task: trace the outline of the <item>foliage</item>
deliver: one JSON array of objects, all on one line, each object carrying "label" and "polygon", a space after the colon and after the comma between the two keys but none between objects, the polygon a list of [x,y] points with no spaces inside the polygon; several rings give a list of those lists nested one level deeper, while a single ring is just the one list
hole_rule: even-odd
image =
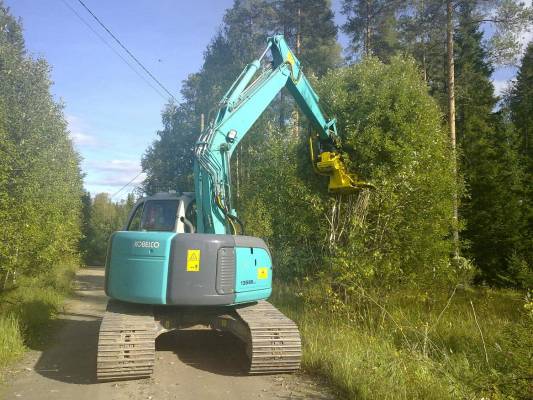
[{"label": "foliage", "polygon": [[519,152],[519,161],[523,165],[524,173],[523,185],[521,186],[523,210],[523,218],[522,249],[521,254],[513,255],[509,263],[513,275],[518,275],[518,282],[522,282],[522,286],[529,288],[533,287],[533,234],[531,230],[533,226],[533,187],[531,183],[533,179],[533,148],[530,143],[533,130],[533,41],[528,46],[517,75],[517,79],[510,92],[507,103],[507,109],[514,127],[519,136],[517,145]]},{"label": "foliage", "polygon": [[[285,33],[291,47],[295,50],[298,34],[300,38],[300,51],[298,56],[302,59],[306,73],[321,75],[341,62],[340,47],[336,40],[337,29],[334,23],[329,0],[315,0],[303,2],[299,0],[235,0],[233,6],[226,11],[222,26],[205,51],[203,66],[199,72],[191,75],[182,84],[182,103],[178,105],[168,105],[163,112],[162,118],[164,127],[158,134],[158,138],[147,150],[142,160],[143,171],[148,174],[142,189],[149,194],[166,190],[193,191],[192,172],[194,144],[200,132],[200,117],[204,115],[206,124],[214,119],[219,101],[245,66],[260,55],[259,51],[266,45],[266,37],[276,33]],[[276,114],[280,126],[285,127],[294,106],[283,93],[267,112],[271,121]],[[248,149],[256,143],[263,143],[265,131],[259,128],[268,117],[264,117],[258,122],[237,153],[235,158],[251,160]],[[241,168],[235,164],[237,193],[240,182],[243,177]]]},{"label": "foliage", "polygon": [[378,280],[392,284],[409,280],[416,274],[419,280],[444,276],[450,278],[453,272],[448,262],[450,243],[447,237],[450,225],[451,193],[454,183],[446,137],[441,128],[441,115],[435,103],[430,97],[413,61],[394,57],[389,66],[370,58],[357,65],[332,71],[314,84],[324,101],[334,111],[339,121],[338,127],[346,142],[346,150],[354,161],[351,167],[367,179],[379,183],[377,189],[371,192],[368,209],[357,211],[357,198],[333,198],[326,193],[327,181],[314,175],[308,160],[308,150],[304,144],[292,142],[286,132],[270,128],[270,135],[251,156],[255,164],[245,166],[250,176],[241,188],[240,211],[249,233],[265,237],[273,251],[278,275],[290,278],[322,273],[333,275],[338,282],[356,277],[362,280]]},{"label": "foliage", "polygon": [[49,66],[43,59],[34,59],[26,54],[20,24],[10,16],[8,11],[0,1],[0,218],[2,225],[0,236],[0,291],[15,285],[18,278],[25,276],[35,276],[60,264],[65,260],[75,259],[80,234],[79,219],[80,215],[82,182],[79,166],[79,156],[74,150],[68,132],[61,105],[55,102],[50,92]]},{"label": "foliage", "polygon": [[[184,101],[179,105],[169,105],[163,115],[164,129],[145,155],[142,166],[148,175],[144,190],[149,193],[167,189],[192,190],[192,148],[200,126],[200,113],[210,121],[218,100],[271,32],[284,32],[294,50],[299,45],[304,66],[320,76],[330,70],[325,79],[316,81],[325,103],[334,110],[348,145],[347,150],[356,161],[352,167],[377,184],[378,189],[372,193],[364,224],[359,220],[357,199],[330,199],[323,191],[324,184],[309,172],[302,138],[295,126],[306,124],[289,111],[294,106],[283,93],[259,120],[241,144],[232,161],[236,205],[247,224],[248,233],[263,235],[274,249],[281,275],[291,277],[327,270],[336,265],[336,270],[369,278],[397,277],[396,281],[411,281],[409,275],[424,271],[434,279],[442,272],[447,278],[465,279],[473,274],[471,262],[451,266],[447,259],[450,204],[448,200],[464,177],[466,187],[461,198],[461,225],[466,226],[463,251],[481,271],[479,276],[494,283],[527,286],[530,267],[526,222],[528,193],[523,190],[527,181],[522,160],[516,153],[516,133],[503,113],[494,113],[495,98],[489,78],[495,53],[483,38],[480,23],[493,24],[495,36],[504,35],[505,27],[516,33],[524,27],[531,10],[513,0],[475,1],[453,0],[456,75],[457,129],[461,174],[456,185],[450,177],[450,163],[444,135],[438,128],[440,116],[434,104],[426,119],[416,109],[428,107],[427,95],[410,94],[405,98],[420,100],[409,103],[393,90],[403,90],[393,78],[353,75],[349,84],[341,83],[350,74],[334,68],[339,62],[329,2],[319,1],[304,6],[297,1],[236,0],[224,17],[224,24],[207,49],[201,71],[190,76],[183,86]],[[447,73],[443,56],[446,49],[446,9],[441,1],[350,1],[342,3],[347,20],[343,28],[359,53],[374,53],[382,60],[394,65],[396,52],[412,53],[421,69],[418,73],[428,83],[431,95],[446,110]],[[413,134],[421,120],[427,121],[426,130]],[[368,69],[383,72],[384,66],[366,64]],[[287,217],[287,203],[298,213]],[[404,71],[390,69],[389,74],[405,75]],[[427,132],[439,132],[437,142]],[[397,140],[396,127],[406,138]],[[418,91],[426,91],[418,78]],[[344,95],[334,93],[333,88],[344,91]],[[405,104],[410,112],[398,109]],[[360,84],[359,79],[368,79],[368,83]],[[316,224],[317,218],[328,222]]]},{"label": "foliage", "polygon": [[113,202],[107,193],[99,193],[91,200],[90,195],[86,193],[86,199],[88,196],[88,202],[87,206],[84,237],[81,242],[81,249],[84,260],[87,265],[103,265],[105,261],[106,251],[111,234],[115,231],[121,230],[126,222],[128,214],[132,209],[135,203],[135,199],[133,194],[129,194],[126,200],[118,202]]},{"label": "foliage", "polygon": [[518,139],[515,129],[504,121],[501,113],[492,113],[496,103],[490,78],[492,70],[481,42],[482,36],[479,25],[475,23],[471,8],[466,5],[459,9],[459,25],[456,36],[457,52],[456,58],[457,94],[457,122],[458,142],[462,151],[461,166],[468,190],[468,195],[463,201],[461,212],[466,222],[464,236],[466,245],[465,252],[480,268],[480,278],[502,284],[518,286],[526,282],[518,280],[518,274],[511,271],[510,261],[515,258],[515,264],[524,257],[526,238],[525,233],[526,225],[523,188],[527,186],[518,152]]},{"label": "foliage", "polygon": [[[456,119],[460,180],[464,179],[466,187],[460,200],[460,226],[466,226],[462,242],[463,252],[479,270],[478,278],[500,285],[528,286],[531,280],[530,237],[528,219],[531,212],[526,160],[517,153],[519,145],[516,128],[524,141],[524,120],[512,127],[505,112],[495,112],[497,101],[490,81],[494,63],[509,64],[521,53],[517,35],[531,24],[532,8],[516,0],[500,0],[480,1],[450,0],[452,7],[452,25],[454,44]],[[365,47],[365,39],[371,51],[385,61],[398,51],[413,55],[422,69],[424,78],[430,86],[430,92],[444,110],[448,109],[448,95],[449,87],[446,62],[446,1],[420,0],[394,2],[364,1],[345,1],[344,13],[349,17],[345,29],[353,43]],[[382,22],[391,17],[394,22],[387,24]],[[381,37],[390,38],[393,42],[381,41]],[[354,25],[354,20],[362,23]]]},{"label": "foliage", "polygon": [[0,380],[2,380],[3,370],[10,363],[22,356],[26,348],[40,349],[49,337],[51,322],[62,307],[64,298],[70,291],[70,283],[76,269],[77,261],[74,257],[73,259],[65,259],[59,264],[54,265],[52,269],[45,271],[41,271],[36,275],[31,277],[25,276],[18,278],[17,287],[0,294]]},{"label": "foliage", "polygon": [[399,22],[395,14],[404,7],[405,0],[344,0],[342,11],[347,19],[342,28],[345,33],[350,36],[352,49],[357,56],[367,55],[373,55],[384,61],[388,60],[399,48],[398,31]]},{"label": "foliage", "polygon": [[520,132],[521,138],[520,149],[522,154],[526,159],[528,169],[531,173],[533,162],[533,153],[530,136],[533,129],[533,42],[530,42],[522,60],[520,68],[517,74],[516,81],[512,87],[510,95],[508,99],[508,105],[511,111],[511,118],[516,128]]},{"label": "foliage", "polygon": [[459,286],[449,291],[441,287],[429,286],[423,290],[402,288],[391,291],[383,288],[365,289],[359,287],[348,293],[338,294],[328,283],[315,281],[298,287],[276,283],[273,299],[275,304],[298,323],[302,333],[304,346],[303,363],[305,371],[325,377],[340,393],[342,399],[470,399],[474,398],[497,399],[528,399],[531,393],[530,380],[533,373],[531,362],[533,344],[532,317],[527,315],[521,295],[513,291],[497,291],[481,288],[474,290]]},{"label": "foliage", "polygon": [[8,364],[22,355],[24,350],[24,345],[19,320],[11,314],[7,316],[0,316],[0,371],[8,365]]}]

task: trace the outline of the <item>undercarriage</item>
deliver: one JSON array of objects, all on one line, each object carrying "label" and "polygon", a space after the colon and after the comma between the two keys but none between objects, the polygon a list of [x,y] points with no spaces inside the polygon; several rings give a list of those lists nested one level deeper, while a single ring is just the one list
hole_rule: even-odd
[{"label": "undercarriage", "polygon": [[298,328],[294,322],[285,316],[267,301],[261,301],[250,304],[227,307],[165,307],[134,304],[110,300],[100,327],[97,360],[97,379],[102,381],[147,378],[151,376],[155,361],[155,342],[159,335],[173,330],[184,329],[200,326],[232,333],[245,343],[248,360],[246,371],[250,374],[284,373],[296,371],[300,368],[301,352],[301,341]]}]

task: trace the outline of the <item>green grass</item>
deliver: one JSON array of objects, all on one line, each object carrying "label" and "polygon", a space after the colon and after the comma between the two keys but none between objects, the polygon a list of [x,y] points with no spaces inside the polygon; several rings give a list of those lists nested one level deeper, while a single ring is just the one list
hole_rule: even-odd
[{"label": "green grass", "polygon": [[22,335],[19,319],[12,315],[5,316],[0,316],[0,371],[13,361],[20,357],[23,353],[25,348]]},{"label": "green grass", "polygon": [[74,272],[73,264],[59,266],[56,270],[50,271],[45,275],[31,278],[21,277],[11,289],[0,294],[0,382],[2,379],[6,368],[21,357],[27,348],[41,349],[51,331],[51,322],[62,307],[65,297],[69,292],[71,280]]},{"label": "green grass", "polygon": [[533,329],[532,318],[524,307],[524,295],[510,290],[471,289],[458,288],[449,292],[438,288],[427,292],[411,289],[388,291],[375,289],[368,291],[361,288],[339,294],[319,284],[307,290],[278,285],[273,297],[274,303],[299,323],[304,344],[303,367],[309,372],[323,376],[339,391],[341,399],[528,399],[533,396]]}]

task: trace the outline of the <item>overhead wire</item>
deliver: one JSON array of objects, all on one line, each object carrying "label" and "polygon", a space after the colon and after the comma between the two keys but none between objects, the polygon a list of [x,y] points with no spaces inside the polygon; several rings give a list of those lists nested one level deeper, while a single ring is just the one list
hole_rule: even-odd
[{"label": "overhead wire", "polygon": [[112,195],[110,197],[111,199],[117,195],[124,189],[132,183],[144,172],[140,171],[136,176],[123,186],[117,191]]},{"label": "overhead wire", "polygon": [[[140,78],[165,100],[167,100],[167,97],[147,79],[120,53],[90,24],[65,0],[60,1],[85,25],[109,48]],[[127,53],[170,97],[172,100],[177,101],[170,91],[130,52],[120,41],[99,19],[82,1],[78,0],[79,2],[106,31]],[[138,178],[143,173],[141,172],[110,196],[111,199],[115,197]],[[141,185],[137,184],[133,189],[135,189]]]},{"label": "overhead wire", "polygon": [[118,44],[147,74],[156,82],[158,86],[164,90],[170,97],[173,101],[177,101],[173,94],[147,69],[138,59],[113,33],[96,15],[82,0],[77,0],[85,9],[95,20]]},{"label": "overhead wire", "polygon": [[86,26],[110,49],[141,79],[155,91],[159,95],[164,99],[167,100],[167,97],[144,76],[140,72],[121,54],[90,24],[69,4],[67,0],[61,0],[62,3]]}]

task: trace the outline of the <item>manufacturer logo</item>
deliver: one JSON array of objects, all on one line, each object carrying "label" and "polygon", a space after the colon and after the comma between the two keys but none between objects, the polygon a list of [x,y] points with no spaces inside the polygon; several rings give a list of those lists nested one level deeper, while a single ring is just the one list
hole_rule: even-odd
[{"label": "manufacturer logo", "polygon": [[134,247],[139,248],[152,248],[156,249],[160,247],[160,242],[156,241],[135,241],[134,243]]}]

